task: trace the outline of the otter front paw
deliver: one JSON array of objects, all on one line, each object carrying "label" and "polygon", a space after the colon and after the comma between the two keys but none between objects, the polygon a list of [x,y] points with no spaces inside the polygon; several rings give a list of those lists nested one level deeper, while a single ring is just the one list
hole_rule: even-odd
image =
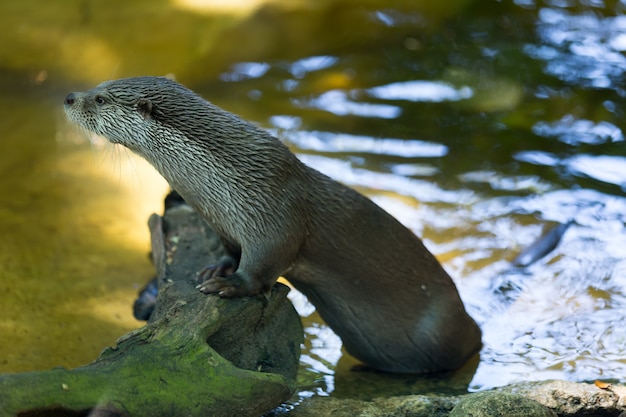
[{"label": "otter front paw", "polygon": [[237,272],[226,277],[213,276],[196,287],[202,292],[206,294],[217,293],[222,297],[235,297],[252,296],[258,294],[262,288],[261,284],[257,281],[240,272]]},{"label": "otter front paw", "polygon": [[234,274],[237,268],[237,262],[231,257],[226,256],[221,259],[215,264],[209,265],[197,273],[197,282],[202,283],[211,279],[218,277],[223,277],[228,276]]}]

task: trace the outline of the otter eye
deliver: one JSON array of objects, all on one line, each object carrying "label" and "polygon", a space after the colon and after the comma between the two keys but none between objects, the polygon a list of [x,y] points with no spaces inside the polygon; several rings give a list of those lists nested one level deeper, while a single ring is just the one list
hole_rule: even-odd
[{"label": "otter eye", "polygon": [[96,104],[101,105],[105,104],[105,100],[101,95],[100,97],[99,95],[95,97],[95,100]]}]

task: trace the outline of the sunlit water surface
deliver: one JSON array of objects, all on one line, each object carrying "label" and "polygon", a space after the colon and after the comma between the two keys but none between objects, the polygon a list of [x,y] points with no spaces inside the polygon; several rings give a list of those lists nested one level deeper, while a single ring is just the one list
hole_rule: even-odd
[{"label": "sunlit water surface", "polygon": [[[485,339],[480,358],[456,373],[434,377],[401,376],[349,372],[356,362],[342,353],[340,340],[317,317],[312,306],[294,290],[292,300],[303,317],[307,337],[301,363],[299,398],[315,395],[362,397],[425,392],[459,392],[485,389],[514,382],[552,378],[572,380],[623,379],[626,374],[626,309],[625,156],[623,130],[626,27],[622,3],[556,1],[541,3],[520,0],[514,3],[495,3],[484,10],[473,4],[448,21],[428,26],[419,13],[387,7],[355,9],[361,33],[377,33],[365,43],[330,42],[309,56],[270,57],[233,63],[215,79],[186,83],[206,98],[270,130],[287,143],[304,162],[370,196],[420,236],[453,277],[470,314],[481,324]],[[509,261],[550,227],[573,220],[557,249],[527,269],[513,269]],[[71,129],[60,122],[59,139],[67,151]],[[504,283],[519,290],[505,298],[498,290]],[[112,235],[127,243],[126,229],[122,224]],[[123,294],[131,296],[144,276],[138,276]],[[154,204],[140,213],[160,210],[160,201],[140,199]],[[276,16],[269,14],[259,22],[271,26]],[[95,203],[87,206],[89,213],[99,213]],[[102,222],[92,221],[97,232]],[[133,326],[127,319],[120,328]]]}]

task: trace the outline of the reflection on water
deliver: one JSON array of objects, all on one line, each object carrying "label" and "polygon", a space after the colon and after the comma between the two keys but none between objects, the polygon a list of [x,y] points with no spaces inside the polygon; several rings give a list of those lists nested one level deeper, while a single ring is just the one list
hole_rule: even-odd
[{"label": "reflection on water", "polygon": [[565,81],[582,87],[605,88],[615,88],[626,69],[626,58],[622,53],[626,48],[626,16],[602,16],[590,8],[581,12],[577,11],[569,11],[567,7],[544,7],[538,11],[537,31],[541,43],[537,45],[528,45],[526,51],[531,55],[547,62],[546,73],[553,75]]},{"label": "reflection on water", "polygon": [[470,98],[473,94],[472,89],[466,86],[458,90],[446,83],[429,81],[409,81],[405,82],[399,82],[371,88],[366,91],[371,97],[388,100],[403,100],[428,102],[453,101]]},{"label": "reflection on water", "polygon": [[[520,0],[510,4],[457,2],[447,13],[459,14],[450,20],[387,4],[383,7],[337,2],[334,9],[297,12],[272,7],[250,16],[221,41],[232,56],[243,57],[213,78],[199,80],[190,75],[219,70],[198,65],[177,77],[211,101],[271,129],[306,163],[365,193],[421,236],[454,278],[470,313],[479,321],[485,335],[479,362],[450,375],[428,378],[350,373],[354,361],[342,354],[340,340],[317,318],[311,305],[295,292],[291,297],[305,321],[307,337],[300,378],[301,395],[368,396],[402,394],[407,392],[480,390],[517,381],[556,378],[572,380],[623,379],[626,374],[626,338],[620,328],[626,317],[625,157],[623,123],[626,22],[622,15],[624,3]],[[555,251],[524,270],[511,268],[510,261],[549,226],[574,221]],[[248,52],[245,41],[260,28],[266,42]],[[503,282],[517,291],[510,303],[503,302],[496,290]],[[283,52],[270,40],[284,39]],[[167,66],[155,68],[154,73],[170,72]],[[162,202],[154,200],[153,210],[159,210]],[[294,38],[284,35],[297,26]],[[215,55],[215,63],[228,59]]]},{"label": "reflection on water", "polygon": [[625,140],[620,128],[613,124],[605,121],[601,121],[597,123],[587,120],[578,119],[572,115],[568,114],[558,121],[550,123],[542,121],[537,122],[533,127],[533,133],[537,135],[549,138],[555,137],[559,140],[567,144],[576,146],[584,143],[589,144],[600,144],[608,141],[613,142],[619,142]]},{"label": "reflection on water", "polygon": [[301,130],[293,133],[283,135],[285,140],[295,145],[302,150],[309,150],[317,152],[346,153],[352,154],[359,153],[368,153],[382,155],[392,155],[409,158],[440,157],[447,155],[447,149],[445,145],[418,140],[406,139],[377,138],[361,135],[340,134],[329,132],[321,132],[317,131],[311,132]]},{"label": "reflection on water", "polygon": [[598,156],[582,155],[577,155],[565,161],[567,167],[574,175],[584,175],[606,183],[618,185],[626,190],[626,178],[624,178],[624,172],[626,172],[626,158],[619,156],[597,155]]}]

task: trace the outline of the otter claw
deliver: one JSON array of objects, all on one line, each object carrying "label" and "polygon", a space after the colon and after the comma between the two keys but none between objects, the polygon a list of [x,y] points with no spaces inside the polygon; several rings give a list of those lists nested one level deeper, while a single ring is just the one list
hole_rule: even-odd
[{"label": "otter claw", "polygon": [[213,279],[199,285],[195,287],[200,290],[201,293],[208,294],[217,293],[220,297],[229,298],[237,295],[237,289],[232,286],[226,286],[226,282],[220,282]]},{"label": "otter claw", "polygon": [[258,294],[263,291],[267,290],[267,292],[271,291],[271,287],[266,289],[261,284],[259,281],[252,279],[245,273],[240,271],[225,277],[218,276],[209,279],[199,284],[197,288],[202,292],[206,294],[212,293],[216,293],[223,297],[229,298],[234,297],[253,296]]},{"label": "otter claw", "polygon": [[224,283],[218,281],[219,278],[211,278],[196,286],[197,289],[206,294],[213,293],[218,293],[222,291],[225,285],[223,285]]}]

